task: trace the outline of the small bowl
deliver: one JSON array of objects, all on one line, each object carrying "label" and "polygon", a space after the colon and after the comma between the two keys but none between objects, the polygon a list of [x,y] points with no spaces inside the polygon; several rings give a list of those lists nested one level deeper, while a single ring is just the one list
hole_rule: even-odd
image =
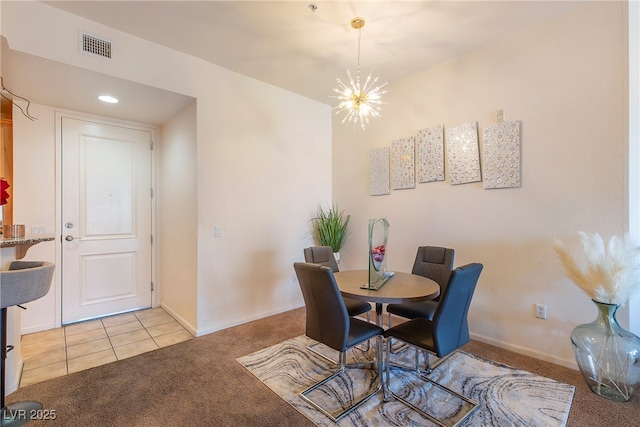
[{"label": "small bowl", "polygon": [[16,225],[4,225],[2,226],[3,236],[9,238],[25,237],[25,225],[18,224]]}]

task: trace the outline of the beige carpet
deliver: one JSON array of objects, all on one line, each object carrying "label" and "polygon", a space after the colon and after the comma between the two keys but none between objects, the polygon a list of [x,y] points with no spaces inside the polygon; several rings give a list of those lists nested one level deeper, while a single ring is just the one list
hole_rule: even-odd
[{"label": "beige carpet", "polygon": [[[429,376],[433,380],[478,402],[480,407],[465,421],[465,426],[474,427],[495,426],[560,427],[565,425],[575,387],[521,370],[498,364],[458,351],[436,368]],[[306,346],[316,342],[305,336],[299,336],[238,359],[238,361],[284,399],[319,426],[331,426],[333,422],[302,399],[297,394],[336,371],[335,365],[309,351]],[[427,412],[451,425],[469,410],[468,403],[447,394],[411,373],[398,369],[391,369],[391,389]],[[389,426],[433,426],[436,425],[396,400],[384,402],[379,394],[338,421],[339,427]],[[376,372],[370,369],[348,369],[326,385],[313,392],[313,399],[336,414],[375,388]],[[347,363],[360,363],[373,358],[373,348],[366,353],[357,348],[347,352]],[[391,357],[393,363],[412,366],[414,351],[405,351]],[[336,358],[337,353],[325,346],[324,351]]]}]

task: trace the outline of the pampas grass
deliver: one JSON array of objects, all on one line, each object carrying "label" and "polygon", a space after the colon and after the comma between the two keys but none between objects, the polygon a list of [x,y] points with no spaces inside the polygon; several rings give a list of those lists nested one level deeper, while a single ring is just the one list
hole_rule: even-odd
[{"label": "pampas grass", "polygon": [[575,260],[561,241],[556,239],[553,246],[555,251],[565,270],[566,275],[593,300],[604,303],[621,305],[625,303],[631,295],[640,289],[640,279],[639,248],[633,244],[628,235],[623,238],[612,236],[606,246],[600,235],[581,232],[579,234],[586,260],[586,266],[583,270],[578,266]]}]

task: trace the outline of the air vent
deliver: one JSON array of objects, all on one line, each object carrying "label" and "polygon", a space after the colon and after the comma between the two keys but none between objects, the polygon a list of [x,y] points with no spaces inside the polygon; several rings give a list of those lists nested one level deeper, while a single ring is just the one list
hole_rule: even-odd
[{"label": "air vent", "polygon": [[80,46],[80,51],[87,54],[109,60],[112,60],[112,42],[108,40],[97,37],[88,33],[80,32],[80,36],[79,40]]}]

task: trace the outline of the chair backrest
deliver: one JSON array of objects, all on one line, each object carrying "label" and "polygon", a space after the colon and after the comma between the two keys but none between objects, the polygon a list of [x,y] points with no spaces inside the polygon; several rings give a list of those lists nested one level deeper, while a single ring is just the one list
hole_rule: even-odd
[{"label": "chair backrest", "polygon": [[305,248],[304,251],[305,262],[310,263],[318,264],[329,267],[334,271],[332,272],[338,272],[339,268],[336,261],[334,256],[332,247],[328,246],[316,246],[314,247]]},{"label": "chair backrest", "polygon": [[449,282],[440,298],[438,306],[434,314],[432,322],[434,343],[438,357],[445,355],[469,342],[469,334],[467,316],[470,305],[483,265],[479,263],[472,263],[457,268],[451,272]]},{"label": "chair backrest", "polygon": [[49,262],[33,261],[13,261],[10,265],[8,270],[4,271],[0,271],[0,308],[4,308],[26,303],[40,298],[46,295],[49,291],[53,276],[55,264]]},{"label": "chair backrest", "polygon": [[[437,282],[440,286],[440,294],[443,294],[448,282],[450,274],[453,268],[454,258],[455,253],[454,249],[441,247],[427,246],[420,246],[417,251],[416,257],[413,265],[412,274],[421,275]],[[435,299],[440,300],[439,297]]]},{"label": "chair backrest", "polygon": [[334,349],[342,352],[346,351],[350,324],[348,313],[344,302],[334,278],[332,269],[313,263],[305,263],[295,262],[294,267],[306,306],[306,335]]}]

